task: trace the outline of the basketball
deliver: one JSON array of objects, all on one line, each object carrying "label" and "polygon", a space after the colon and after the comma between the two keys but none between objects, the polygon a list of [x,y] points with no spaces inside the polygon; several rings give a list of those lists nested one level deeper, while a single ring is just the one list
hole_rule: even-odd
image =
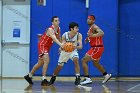
[{"label": "basketball", "polygon": [[63,48],[65,52],[72,52],[74,50],[74,46],[72,42],[67,42],[64,44],[64,48]]}]

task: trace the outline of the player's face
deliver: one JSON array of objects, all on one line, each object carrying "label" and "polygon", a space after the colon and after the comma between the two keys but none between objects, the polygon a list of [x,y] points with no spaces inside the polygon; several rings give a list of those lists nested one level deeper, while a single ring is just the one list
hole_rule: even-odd
[{"label": "player's face", "polygon": [[58,26],[59,26],[60,23],[59,18],[54,18],[53,22],[52,23],[53,25]]},{"label": "player's face", "polygon": [[87,19],[87,24],[90,25],[92,25],[94,22],[94,20],[90,18]]},{"label": "player's face", "polygon": [[80,27],[75,26],[73,30],[75,31],[73,32],[78,32],[79,28]]}]

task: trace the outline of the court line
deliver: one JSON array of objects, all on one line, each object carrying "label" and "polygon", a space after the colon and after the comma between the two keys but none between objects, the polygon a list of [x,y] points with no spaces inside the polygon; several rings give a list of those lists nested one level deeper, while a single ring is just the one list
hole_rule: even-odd
[{"label": "court line", "polygon": [[140,86],[140,84],[138,84],[128,89],[127,91],[130,91],[134,89],[139,86]]}]

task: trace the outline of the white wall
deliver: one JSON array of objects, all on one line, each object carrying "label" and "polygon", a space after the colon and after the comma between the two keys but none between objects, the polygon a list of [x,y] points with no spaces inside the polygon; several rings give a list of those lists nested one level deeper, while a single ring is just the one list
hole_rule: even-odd
[{"label": "white wall", "polygon": [[[3,8],[3,25],[4,23],[3,28],[3,40],[6,42],[12,42],[29,43],[30,31],[30,6],[28,5],[5,5]],[[13,29],[16,28],[20,28],[21,32],[20,30],[21,34],[20,32],[20,38],[13,38]]]},{"label": "white wall", "polygon": [[[0,40],[1,42],[1,38],[2,28],[2,4],[1,0],[0,1]],[[1,62],[2,64],[1,59],[1,43],[0,46],[0,77],[1,75]]]},{"label": "white wall", "polygon": [[[22,77],[29,72],[29,54],[30,34],[30,6],[29,4],[11,5],[9,3],[5,3],[3,6],[3,33],[2,38],[4,45],[4,47],[2,49],[2,62],[3,60],[2,69],[2,76],[5,77]],[[20,29],[20,37],[13,37],[13,29],[14,29],[16,28]]]}]

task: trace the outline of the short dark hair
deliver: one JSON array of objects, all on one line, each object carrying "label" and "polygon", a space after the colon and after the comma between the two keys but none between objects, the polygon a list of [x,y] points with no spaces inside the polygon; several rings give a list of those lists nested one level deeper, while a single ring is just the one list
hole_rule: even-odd
[{"label": "short dark hair", "polygon": [[51,20],[52,23],[54,20],[54,18],[58,18],[58,16],[53,16]]},{"label": "short dark hair", "polygon": [[72,27],[73,29],[75,26],[79,27],[78,23],[74,22],[71,22],[69,25],[69,29],[70,31]]}]

